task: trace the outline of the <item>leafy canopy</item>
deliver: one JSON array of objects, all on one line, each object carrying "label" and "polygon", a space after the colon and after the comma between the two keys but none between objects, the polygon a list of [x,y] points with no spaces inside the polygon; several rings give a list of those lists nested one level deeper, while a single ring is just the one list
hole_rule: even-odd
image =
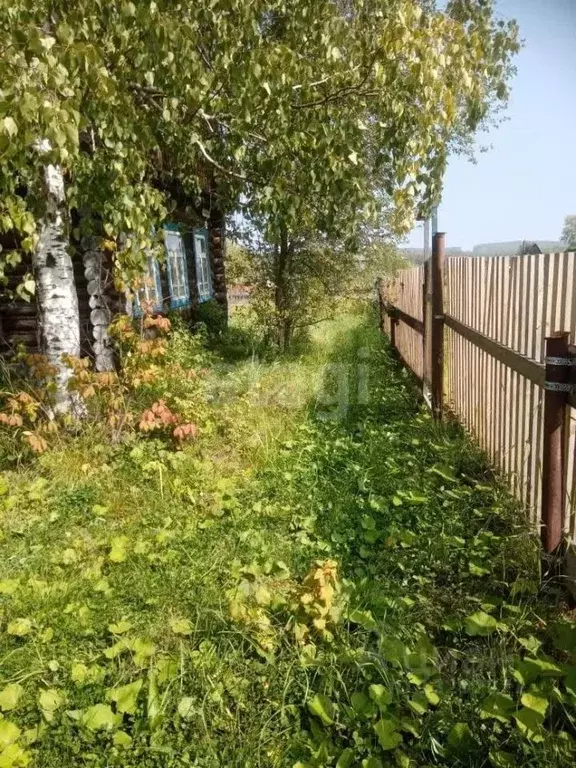
[{"label": "leafy canopy", "polygon": [[563,230],[561,236],[561,240],[568,245],[571,249],[576,248],[576,215],[569,215],[565,217]]},{"label": "leafy canopy", "polygon": [[[3,54],[0,65],[0,228],[23,234],[25,249],[35,245],[35,219],[43,203],[38,181],[43,165],[53,161],[65,170],[69,207],[90,209],[101,217],[107,238],[115,239],[122,232],[131,234],[118,248],[119,261],[125,269],[139,268],[152,225],[166,217],[168,200],[196,196],[208,186],[217,191],[225,208],[243,207],[249,214],[271,221],[281,218],[288,227],[303,220],[322,230],[351,228],[359,215],[376,214],[374,189],[383,189],[393,198],[396,229],[406,229],[418,204],[438,192],[451,140],[474,131],[488,115],[495,100],[505,101],[512,56],[518,48],[515,25],[494,21],[491,0],[452,0],[442,12],[425,0],[206,0],[192,4],[163,0],[135,4],[80,0],[73,4],[57,0],[1,0],[0,27]],[[47,139],[51,150],[42,154],[34,148]],[[15,252],[4,252],[3,261],[19,259]]]}]

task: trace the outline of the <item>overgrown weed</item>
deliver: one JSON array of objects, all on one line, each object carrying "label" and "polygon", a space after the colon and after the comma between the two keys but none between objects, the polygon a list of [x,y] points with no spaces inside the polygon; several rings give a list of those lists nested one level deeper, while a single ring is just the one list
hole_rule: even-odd
[{"label": "overgrown weed", "polygon": [[515,502],[493,478],[482,457],[456,426],[438,427],[417,400],[409,377],[396,365],[370,319],[356,314],[313,329],[313,347],[298,360],[244,361],[231,368],[217,364],[206,378],[208,428],[181,451],[163,437],[137,435],[112,445],[98,425],[67,438],[28,465],[4,473],[0,480],[1,611],[0,758],[5,766],[241,767],[374,768],[385,766],[573,766],[576,693],[576,630],[550,598],[540,596],[536,543]]}]

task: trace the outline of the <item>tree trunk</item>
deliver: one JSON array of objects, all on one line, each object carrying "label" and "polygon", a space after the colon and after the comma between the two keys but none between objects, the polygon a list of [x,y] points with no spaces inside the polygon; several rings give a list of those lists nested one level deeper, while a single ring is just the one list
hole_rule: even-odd
[{"label": "tree trunk", "polygon": [[280,235],[280,241],[276,253],[276,280],[275,303],[278,327],[278,344],[281,352],[287,351],[292,341],[293,325],[290,296],[291,287],[290,283],[292,255],[292,249],[289,243],[287,228],[281,224]]},{"label": "tree trunk", "polygon": [[83,261],[91,311],[90,318],[93,341],[92,346],[96,371],[112,371],[115,367],[115,358],[114,347],[108,329],[114,315],[115,291],[113,285],[113,264],[108,255],[100,249],[100,238],[93,236],[83,238],[82,245],[85,249],[83,255]]},{"label": "tree trunk", "polygon": [[44,171],[44,194],[45,208],[40,225],[38,245],[33,256],[33,266],[37,297],[39,346],[43,353],[56,370],[55,412],[68,412],[76,399],[68,390],[67,385],[72,373],[62,360],[63,355],[80,357],[80,327],[78,303],[72,261],[69,251],[67,216],[63,175],[60,167],[48,164]]}]

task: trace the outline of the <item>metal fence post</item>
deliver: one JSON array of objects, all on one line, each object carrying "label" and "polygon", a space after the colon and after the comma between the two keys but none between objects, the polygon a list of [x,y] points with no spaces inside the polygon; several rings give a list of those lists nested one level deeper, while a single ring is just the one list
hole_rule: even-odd
[{"label": "metal fence post", "polygon": [[431,395],[430,384],[431,368],[430,364],[431,324],[432,313],[431,308],[430,258],[423,263],[422,305],[423,331],[422,335],[423,389],[423,395],[426,402],[431,406]]},{"label": "metal fence post", "polygon": [[571,387],[571,367],[572,361],[569,348],[569,334],[565,332],[558,332],[546,338],[545,347],[546,380],[544,397],[542,485],[541,536],[543,548],[547,554],[557,550],[562,541],[565,497],[566,455],[566,423],[568,398]]},{"label": "metal fence post", "polygon": [[431,401],[433,416],[441,421],[443,405],[443,384],[444,372],[443,368],[444,354],[444,299],[443,295],[444,281],[444,267],[445,233],[436,233],[433,238],[432,255],[430,265],[431,306],[430,354]]}]

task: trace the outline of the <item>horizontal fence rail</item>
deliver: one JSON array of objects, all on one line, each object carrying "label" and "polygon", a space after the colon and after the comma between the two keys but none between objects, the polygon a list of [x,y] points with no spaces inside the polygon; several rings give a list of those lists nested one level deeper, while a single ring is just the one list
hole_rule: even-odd
[{"label": "horizontal fence rail", "polygon": [[[576,348],[568,343],[576,340],[576,254],[564,253],[506,257],[468,257],[444,258],[444,235],[435,235],[432,259],[421,267],[400,271],[395,277],[380,282],[382,326],[404,362],[422,382],[425,391],[431,391],[433,408],[439,417],[444,407],[458,418],[510,485],[512,491],[526,507],[533,525],[541,531],[544,548],[549,552],[557,551],[561,541],[576,544],[576,393]],[[551,356],[547,348],[560,352]]]}]

